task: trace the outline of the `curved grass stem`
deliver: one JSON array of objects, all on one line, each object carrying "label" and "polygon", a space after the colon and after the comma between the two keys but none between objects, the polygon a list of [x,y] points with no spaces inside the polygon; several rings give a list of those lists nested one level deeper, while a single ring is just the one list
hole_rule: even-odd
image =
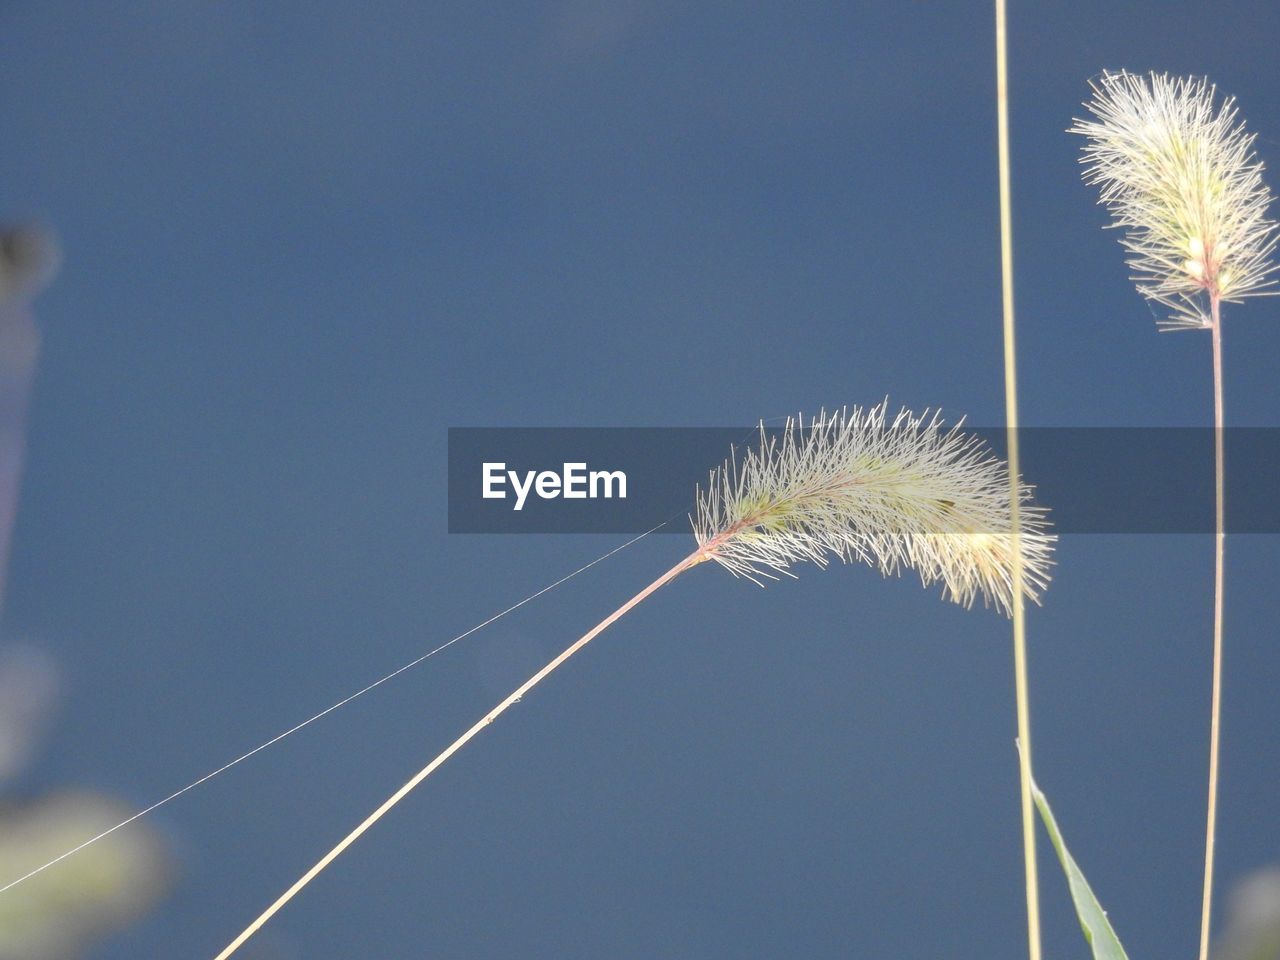
[{"label": "curved grass stem", "polygon": [[602,632],[659,589],[688,569],[706,559],[705,551],[700,548],[663,574],[617,609],[571,645],[515,690],[396,791],[298,879],[216,956],[215,960],[226,960],[258,930],[331,863],[424,780],[524,695]]}]

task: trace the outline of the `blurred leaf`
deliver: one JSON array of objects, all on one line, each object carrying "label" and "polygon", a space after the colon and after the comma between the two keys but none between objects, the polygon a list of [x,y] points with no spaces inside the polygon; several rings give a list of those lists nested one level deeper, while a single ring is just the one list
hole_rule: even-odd
[{"label": "blurred leaf", "polygon": [[[158,836],[152,830],[136,825],[111,833],[65,860],[0,895],[0,960],[74,960],[106,936],[134,921],[164,893],[168,879],[168,859]],[[24,806],[0,809],[0,885],[25,874],[121,821],[131,812],[117,803],[91,793],[67,792],[49,795]]]},{"label": "blurred leaf", "polygon": [[1034,800],[1049,834],[1067,878],[1077,914],[1086,939],[1091,944],[1094,960],[1129,960],[1104,911],[1099,903],[1082,872],[1066,846],[1046,798],[1034,781],[1032,787]]},{"label": "blurred leaf", "polygon": [[1212,951],[1213,960],[1280,960],[1280,867],[1273,866],[1253,873],[1237,884],[1230,895],[1225,932]]}]

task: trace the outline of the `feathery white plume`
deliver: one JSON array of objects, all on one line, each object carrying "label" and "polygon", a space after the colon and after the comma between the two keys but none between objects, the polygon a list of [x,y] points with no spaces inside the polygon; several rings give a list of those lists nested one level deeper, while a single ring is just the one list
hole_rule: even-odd
[{"label": "feathery white plume", "polygon": [[[784,429],[771,435],[762,426],[760,447],[712,472],[707,489],[699,491],[694,529],[703,557],[714,560],[735,574],[754,579],[787,572],[792,563],[810,560],[824,566],[830,557],[867,563],[889,576],[908,566],[917,570],[925,586],[941,580],[946,597],[968,607],[977,596],[1007,613],[1012,600],[1013,545],[1007,466],[992,455],[979,437],[943,426],[938,413],[915,416],[905,409],[889,421],[886,404],[821,413],[806,424],[802,417],[788,421]],[[1045,532],[1044,510],[1031,505],[1031,488],[1021,486],[1020,538],[1025,594],[1034,601],[1048,583],[1053,537]]]},{"label": "feathery white plume", "polygon": [[1266,217],[1272,198],[1261,177],[1263,166],[1253,150],[1255,137],[1246,131],[1231,97],[1215,105],[1215,87],[1201,78],[1177,78],[1155,73],[1144,76],[1109,72],[1091,86],[1095,97],[1085,105],[1096,121],[1076,120],[1070,131],[1088,138],[1082,157],[1085,181],[1100,186],[1100,200],[1111,212],[1114,226],[1125,228],[1124,241],[1139,293],[1168,307],[1173,314],[1159,324],[1164,330],[1211,327],[1210,298],[1233,301],[1271,291],[1276,224]]}]

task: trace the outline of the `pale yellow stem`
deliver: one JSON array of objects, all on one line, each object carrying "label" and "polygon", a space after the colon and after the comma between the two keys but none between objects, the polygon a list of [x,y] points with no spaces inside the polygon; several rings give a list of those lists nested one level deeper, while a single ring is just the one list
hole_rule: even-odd
[{"label": "pale yellow stem", "polygon": [[513,692],[395,792],[296,881],[216,956],[215,960],[226,960],[275,914],[344,851],[442,764],[524,695],[598,635],[661,587],[707,557],[705,550],[700,548],[647,586],[567,648]]},{"label": "pale yellow stem", "polygon": [[997,108],[1005,399],[1013,549],[1011,569],[1013,639],[1018,737],[1020,745],[1020,794],[1029,959],[1040,960],[1041,948],[1035,830],[1032,791],[1032,756],[1021,549],[1019,545],[1020,511],[1018,423],[1009,140],[1006,1],[996,0]]},{"label": "pale yellow stem", "polygon": [[1225,489],[1224,416],[1220,306],[1220,298],[1215,295],[1211,296],[1215,450],[1215,558],[1211,711],[1208,792],[1199,960],[1208,960],[1215,853],[1220,734],[1224,588],[1225,520]]}]

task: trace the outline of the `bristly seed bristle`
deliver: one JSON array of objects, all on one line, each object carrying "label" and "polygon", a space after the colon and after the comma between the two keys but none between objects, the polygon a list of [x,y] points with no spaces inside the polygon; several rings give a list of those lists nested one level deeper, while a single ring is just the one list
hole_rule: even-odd
[{"label": "bristly seed bristle", "polygon": [[1210,299],[1233,301],[1272,292],[1277,225],[1266,217],[1272,198],[1261,177],[1263,166],[1253,151],[1255,136],[1247,133],[1231,97],[1215,105],[1215,88],[1204,79],[1175,77],[1153,73],[1146,77],[1121,72],[1104,74],[1092,87],[1094,98],[1084,105],[1097,120],[1076,120],[1070,131],[1088,138],[1082,157],[1085,181],[1100,186],[1100,202],[1111,211],[1114,226],[1123,228],[1134,282],[1142,295],[1169,308],[1172,314],[1159,324],[1166,330],[1206,328],[1211,325]]},{"label": "bristly seed bristle", "polygon": [[[938,413],[916,416],[904,409],[889,421],[886,402],[874,407],[822,412],[807,423],[800,416],[772,434],[761,424],[760,447],[712,472],[707,488],[698,492],[694,531],[704,557],[752,580],[789,572],[790,565],[809,560],[824,566],[830,558],[864,562],[889,575],[913,567],[926,585],[940,581],[948,598],[969,607],[978,596],[1008,614],[1012,600],[1013,547],[1008,471],[977,436],[944,426]],[[1048,583],[1054,537],[1046,533],[1045,510],[1033,505],[1031,488],[1021,484],[1020,537],[1024,594],[1035,601]]]}]

